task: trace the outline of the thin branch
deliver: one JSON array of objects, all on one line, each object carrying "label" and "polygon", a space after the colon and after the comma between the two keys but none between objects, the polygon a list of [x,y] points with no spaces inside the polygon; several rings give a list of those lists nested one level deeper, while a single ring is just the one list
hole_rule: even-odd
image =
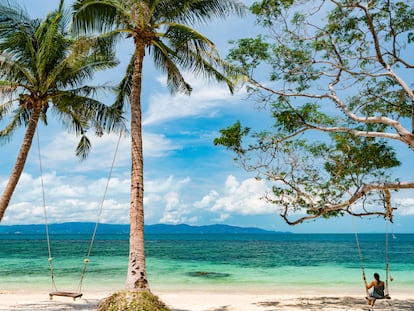
[{"label": "thin branch", "polygon": [[356,216],[369,216],[374,215],[386,217],[389,217],[390,211],[393,210],[390,204],[386,206],[385,211],[379,211],[360,213],[351,212],[353,211],[349,207],[354,204],[362,198],[366,196],[369,192],[378,191],[383,191],[388,192],[390,196],[388,200],[390,203],[391,197],[389,190],[414,189],[414,182],[396,182],[394,183],[382,183],[384,184],[377,183],[367,184],[362,187],[355,192],[349,199],[341,203],[332,205],[328,204],[321,208],[309,209],[312,213],[311,215],[307,215],[296,219],[297,220],[291,220],[288,213],[288,209],[286,206],[281,214],[282,218],[290,225],[297,225],[306,221],[318,218],[322,216],[331,212],[342,212],[350,214]]}]

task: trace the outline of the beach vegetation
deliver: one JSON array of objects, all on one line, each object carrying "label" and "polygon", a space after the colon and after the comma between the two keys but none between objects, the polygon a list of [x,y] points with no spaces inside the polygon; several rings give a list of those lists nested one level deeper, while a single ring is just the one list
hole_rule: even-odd
[{"label": "beach vegetation", "polygon": [[101,301],[98,307],[97,311],[126,311],[130,310],[151,311],[171,311],[158,297],[154,295],[149,291],[145,290],[139,291],[125,291],[117,292],[108,297]]},{"label": "beach vegetation", "polygon": [[122,108],[128,101],[130,110],[131,156],[132,160],[131,173],[130,228],[130,243],[129,260],[126,284],[126,290],[149,289],[145,264],[144,237],[144,180],[142,138],[141,101],[143,64],[145,56],[150,56],[156,68],[166,74],[167,85],[172,94],[178,92],[190,95],[192,88],[184,76],[187,72],[211,80],[226,83],[232,92],[234,84],[233,66],[222,60],[213,42],[192,27],[196,24],[203,24],[215,18],[224,18],[232,14],[242,15],[245,6],[235,0],[213,0],[193,1],[185,0],[181,1],[165,0],[161,1],[149,0],[104,0],[100,1],[90,0],[76,0],[73,6],[75,12],[73,22],[74,31],[81,33],[97,32],[109,35],[118,34],[122,38],[133,41],[134,50],[124,77],[118,87],[118,98],[115,104]]},{"label": "beach vegetation", "polygon": [[228,59],[243,68],[245,77],[244,82],[251,98],[255,99],[260,107],[269,111],[270,116],[267,128],[252,129],[245,126],[239,121],[221,131],[221,135],[213,142],[233,151],[241,167],[256,174],[258,179],[266,179],[272,187],[263,199],[280,207],[280,214],[287,223],[294,225],[310,220],[344,215],[385,217],[391,220],[393,211],[392,198],[397,191],[414,188],[414,182],[393,177],[393,169],[402,165],[396,147],[414,149],[414,98],[412,74],[414,63],[412,55],[414,27],[414,4],[409,0],[395,1],[382,0],[368,1],[350,0],[302,1],[255,1],[250,8],[262,30],[256,37],[234,41]]},{"label": "beach vegetation", "polygon": [[0,120],[2,124],[0,130],[0,143],[10,142],[19,128],[25,128],[24,137],[11,173],[0,199],[0,220],[2,219],[24,168],[39,122],[47,127],[50,114],[66,129],[80,138],[75,153],[81,159],[86,158],[91,148],[91,143],[87,135],[88,131],[100,136],[107,132],[121,130],[124,126],[122,112],[116,107],[107,105],[98,100],[96,96],[97,92],[113,91],[109,85],[88,85],[95,72],[115,67],[118,63],[115,57],[112,38],[84,37],[74,38],[69,31],[70,13],[64,7],[64,1],[61,0],[58,8],[47,15],[45,19],[32,19],[25,10],[12,2],[0,1]]}]

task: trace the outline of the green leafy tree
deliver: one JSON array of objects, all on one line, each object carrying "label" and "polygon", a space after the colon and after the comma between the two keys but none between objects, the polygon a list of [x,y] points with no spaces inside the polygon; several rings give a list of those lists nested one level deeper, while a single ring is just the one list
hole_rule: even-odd
[{"label": "green leafy tree", "polygon": [[[412,70],[414,66],[411,50],[414,36],[414,7],[412,1],[392,1],[386,0],[364,1],[353,0],[295,1],[290,0],[278,1],[267,0],[253,3],[251,10],[257,17],[257,22],[270,34],[238,40],[228,57],[243,68],[250,93],[268,108],[274,121],[273,129],[248,135],[249,130],[238,124],[222,131],[222,136],[214,141],[234,151],[240,164],[249,171],[256,171],[259,177],[267,178],[272,184],[273,191],[265,197],[268,201],[281,207],[281,214],[288,223],[294,225],[310,219],[348,214],[361,216],[380,215],[392,219],[391,195],[393,191],[414,188],[414,182],[391,179],[393,167],[401,165],[393,148],[398,144],[414,149],[414,94],[412,88]],[[235,141],[228,138],[242,137]]]},{"label": "green leafy tree", "polygon": [[208,22],[214,18],[223,18],[233,13],[242,14],[244,7],[238,2],[234,0],[185,0],[181,1],[171,0],[77,0],[74,5],[75,12],[74,21],[74,26],[77,31],[96,31],[111,34],[117,33],[125,35],[132,40],[135,48],[128,67],[126,74],[119,87],[119,104],[123,104],[125,96],[129,96],[131,116],[131,155],[132,159],[131,180],[130,219],[130,245],[129,264],[126,283],[126,288],[131,290],[140,289],[149,289],[145,265],[144,236],[144,208],[143,203],[144,193],[142,141],[141,103],[142,72],[144,56],[151,55],[156,68],[166,73],[168,86],[171,92],[191,93],[191,86],[184,78],[182,74],[183,70],[191,72],[204,77],[226,83],[232,91],[233,86],[232,75],[232,67],[220,58],[214,44],[207,38],[191,27],[192,24]]},{"label": "green leafy tree", "polygon": [[47,116],[51,111],[63,126],[81,138],[75,152],[79,157],[85,158],[90,150],[91,144],[85,133],[92,128],[100,136],[103,132],[121,128],[123,124],[122,114],[118,109],[109,107],[93,98],[97,90],[109,88],[104,86],[88,86],[83,83],[90,79],[96,71],[114,67],[118,64],[112,51],[112,40],[98,38],[73,38],[68,32],[69,12],[65,11],[62,0],[58,9],[50,14],[43,20],[30,18],[25,10],[9,2],[0,2],[0,121],[6,125],[0,131],[0,140],[6,142],[12,139],[13,134],[19,127],[26,127],[25,135],[10,177],[0,199],[0,220],[2,219],[23,170],[39,120],[47,126]]}]

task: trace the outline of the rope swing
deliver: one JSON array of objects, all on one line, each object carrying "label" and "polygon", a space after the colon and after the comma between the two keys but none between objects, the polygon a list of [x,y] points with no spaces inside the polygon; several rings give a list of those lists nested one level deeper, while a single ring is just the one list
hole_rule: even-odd
[{"label": "rope swing", "polygon": [[366,297],[369,297],[369,292],[366,285],[367,285],[365,270],[364,265],[361,248],[360,246],[357,229],[356,228],[356,224],[353,216],[352,219],[354,227],[355,237],[355,238],[357,246],[359,257],[360,264],[362,272],[362,275],[365,286],[366,293]]},{"label": "rope swing", "polygon": [[52,253],[51,248],[47,210],[43,177],[43,172],[40,148],[40,141],[38,131],[37,134],[37,139],[38,155],[42,195],[45,224],[46,239],[47,243],[49,267],[51,280],[51,291],[49,294],[50,300],[52,300],[54,296],[59,296],[70,297],[74,300],[82,297],[82,287],[84,278],[86,273],[89,260],[96,236],[98,227],[102,213],[104,204],[113,170],[121,139],[122,130],[119,135],[114,154],[108,175],[102,199],[101,201],[97,218],[86,255],[83,261],[83,268],[81,274],[79,283],[77,288],[75,292],[59,291],[56,286],[55,279]]},{"label": "rope swing", "polygon": [[[384,287],[384,296],[381,298],[375,298],[378,299],[390,299],[389,292],[389,280],[393,282],[393,278],[390,273],[389,264],[389,239],[388,226],[388,222],[392,222],[392,213],[393,209],[391,206],[389,198],[389,190],[384,191],[385,198],[385,202],[384,206],[386,210],[385,219],[385,226],[386,224],[385,233],[385,267],[386,273]],[[358,235],[358,232],[354,218],[352,216],[353,226],[354,226],[355,238],[358,251],[359,259],[362,272],[362,275],[365,286],[367,300],[370,296],[367,286],[368,284],[366,278],[364,263],[363,257]]]}]

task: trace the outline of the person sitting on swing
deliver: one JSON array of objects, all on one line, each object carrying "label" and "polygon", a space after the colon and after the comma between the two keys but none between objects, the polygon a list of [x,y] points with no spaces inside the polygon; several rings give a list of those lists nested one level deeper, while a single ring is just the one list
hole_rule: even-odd
[{"label": "person sitting on swing", "polygon": [[378,273],[374,273],[374,279],[370,284],[366,284],[366,288],[369,289],[373,288],[373,290],[369,293],[368,302],[369,305],[374,306],[376,299],[381,299],[385,297],[385,293],[384,292],[385,286],[384,282],[380,280],[380,277]]}]

